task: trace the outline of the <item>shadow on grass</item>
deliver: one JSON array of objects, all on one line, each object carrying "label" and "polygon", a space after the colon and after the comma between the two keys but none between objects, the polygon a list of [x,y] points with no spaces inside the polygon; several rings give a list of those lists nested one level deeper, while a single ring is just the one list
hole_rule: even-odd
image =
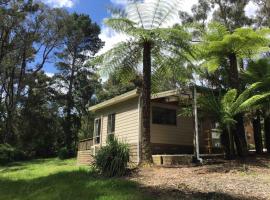
[{"label": "shadow on grass", "polygon": [[250,197],[250,198],[245,197],[241,196],[234,196],[227,194],[219,192],[215,192],[205,193],[197,191],[190,190],[184,187],[186,186],[182,185],[181,188],[177,189],[152,188],[152,187],[143,188],[143,191],[148,192],[148,194],[152,194],[150,195],[157,197],[154,199],[165,200],[259,200],[259,198]]},{"label": "shadow on grass", "polygon": [[243,200],[251,200],[251,198],[235,197],[221,193],[203,193],[189,190],[182,185],[177,189],[172,189],[149,187],[144,187],[128,180],[118,179],[108,179],[100,177],[93,172],[89,172],[85,170],[81,170],[73,172],[63,172],[39,178],[28,180],[17,180],[17,181],[4,178],[0,179],[0,199],[11,200],[15,199],[18,200],[85,200],[83,199],[92,200],[151,200],[155,199],[166,200],[176,200],[180,199],[187,200]]},{"label": "shadow on grass", "polygon": [[11,200],[15,199],[18,200],[85,200],[83,199],[92,200],[100,200],[98,199],[107,200],[151,200],[152,198],[140,192],[137,184],[126,180],[116,179],[107,179],[99,177],[94,173],[83,170],[71,172],[63,172],[47,176],[34,179],[26,180],[11,180],[7,178],[0,178],[0,199]]}]

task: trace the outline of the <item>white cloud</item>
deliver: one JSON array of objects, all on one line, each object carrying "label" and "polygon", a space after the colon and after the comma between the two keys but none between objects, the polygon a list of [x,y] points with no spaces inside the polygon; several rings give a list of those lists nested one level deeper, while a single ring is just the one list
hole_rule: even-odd
[{"label": "white cloud", "polygon": [[70,8],[74,6],[75,2],[75,0],[42,0],[43,2],[53,7],[66,7]]},{"label": "white cloud", "polygon": [[106,52],[111,49],[118,43],[124,41],[126,41],[129,37],[126,35],[117,33],[111,29],[105,26],[103,26],[101,32],[100,36],[101,40],[105,42],[105,46],[102,48],[98,54],[99,55]]},{"label": "white cloud", "polygon": [[128,0],[111,0],[111,3],[121,5],[126,5],[128,2]]},{"label": "white cloud", "polygon": [[245,11],[248,16],[251,17],[256,15],[256,10],[257,12],[258,6],[253,2],[248,2],[250,3],[246,6]]},{"label": "white cloud", "polygon": [[45,72],[45,73],[48,77],[52,78],[55,74],[50,72]]}]

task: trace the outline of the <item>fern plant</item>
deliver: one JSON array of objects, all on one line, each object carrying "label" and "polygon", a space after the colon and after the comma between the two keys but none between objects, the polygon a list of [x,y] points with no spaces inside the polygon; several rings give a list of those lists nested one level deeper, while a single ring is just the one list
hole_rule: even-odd
[{"label": "fern plant", "polygon": [[[265,85],[261,82],[257,82],[250,86],[239,95],[236,89],[229,90],[226,94],[221,97],[216,97],[211,94],[200,98],[199,103],[202,110],[207,113],[212,115],[212,117],[216,119],[219,123],[224,132],[228,133],[230,153],[232,153],[234,148],[234,143],[232,133],[232,128],[236,125],[237,121],[235,120],[235,116],[250,110],[250,109],[255,108],[267,99],[269,100],[270,92],[264,92],[258,93],[258,89],[259,89]],[[228,156],[231,157],[232,155]]]},{"label": "fern plant", "polygon": [[234,32],[230,33],[226,28],[226,27],[216,22],[214,22],[209,24],[205,32],[202,36],[202,42],[197,45],[198,51],[200,52],[200,56],[204,61],[204,66],[207,67],[210,72],[217,70],[217,68],[222,67],[224,60],[229,58],[231,54],[235,54],[236,58],[238,59],[253,58],[257,56],[261,53],[269,51],[269,45],[270,41],[268,37],[270,30],[266,28],[262,29],[255,30],[251,28],[237,28]]},{"label": "fern plant", "polygon": [[190,43],[191,37],[182,27],[178,26],[170,27],[170,21],[176,17],[178,17],[178,12],[177,8],[181,5],[181,0],[160,0],[138,1],[133,0],[127,5],[126,9],[113,15],[113,18],[105,20],[105,24],[118,32],[129,36],[129,40],[118,43],[115,47],[97,58],[96,61],[102,66],[103,72],[109,73],[120,68],[123,76],[126,78],[130,78],[131,72],[138,71],[142,68],[143,79],[142,90],[143,127],[142,130],[142,162],[152,162],[152,158],[150,144],[150,107],[151,85],[151,76],[153,71],[157,68],[167,67],[162,62],[162,56],[167,57],[175,55],[183,55],[182,57],[186,58],[185,54],[190,54],[192,51]]}]

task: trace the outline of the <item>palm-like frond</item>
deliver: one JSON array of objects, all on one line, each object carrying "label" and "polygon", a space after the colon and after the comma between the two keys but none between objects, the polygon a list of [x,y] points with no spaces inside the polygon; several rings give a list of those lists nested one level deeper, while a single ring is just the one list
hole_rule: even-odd
[{"label": "palm-like frond", "polygon": [[122,68],[123,72],[126,71],[126,72],[130,71],[137,70],[137,68],[142,56],[140,45],[135,42],[131,41],[126,41],[128,42],[123,42],[119,43],[112,49],[108,51],[100,56],[96,57],[94,60],[95,63],[101,66],[100,71],[102,75],[106,75],[111,73],[115,70],[121,68]]},{"label": "palm-like frond", "polygon": [[209,69],[213,71],[218,68],[220,64],[219,62],[225,57],[225,58],[232,53],[236,54],[238,58],[253,58],[264,52],[269,51],[270,40],[268,36],[270,32],[270,29],[254,30],[250,28],[242,28],[236,29],[233,33],[229,33],[224,26],[217,23],[211,23],[207,28],[206,33],[202,36],[203,42],[197,45],[200,57],[205,60],[205,64]]},{"label": "palm-like frond", "polygon": [[149,0],[145,1],[133,1],[129,4],[128,5],[126,9],[127,15],[130,20],[135,22],[140,27],[147,29],[157,28],[161,27],[166,26],[169,21],[176,16],[177,16],[178,10],[174,8],[178,8],[181,3],[181,0]]},{"label": "palm-like frond", "polygon": [[232,105],[231,108],[231,112],[238,112],[237,110],[243,102],[250,98],[251,97],[256,94],[257,90],[261,88],[264,84],[261,82],[257,82],[253,84],[244,90],[237,98],[233,104],[230,105]]},{"label": "palm-like frond", "polygon": [[247,69],[246,70],[241,72],[241,78],[248,84],[256,82],[266,82],[270,81],[270,60],[267,58],[263,58],[265,59],[260,59],[256,61],[251,61],[248,65]]},{"label": "palm-like frond", "polygon": [[235,114],[241,113],[249,110],[253,107],[258,105],[264,102],[265,102],[266,99],[269,98],[270,94],[270,92],[267,93],[255,95],[248,99],[243,102],[238,108],[235,112]]},{"label": "palm-like frond", "polygon": [[221,101],[221,106],[225,112],[231,112],[231,107],[235,101],[237,97],[237,91],[236,89],[232,89],[228,91],[224,96]]}]

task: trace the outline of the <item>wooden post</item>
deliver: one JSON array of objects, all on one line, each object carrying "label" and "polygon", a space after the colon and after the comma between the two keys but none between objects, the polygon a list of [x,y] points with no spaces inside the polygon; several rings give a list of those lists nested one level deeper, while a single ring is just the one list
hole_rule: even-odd
[{"label": "wooden post", "polygon": [[194,86],[194,114],[195,120],[194,118],[195,122],[195,131],[194,146],[195,146],[194,151],[194,162],[200,162],[201,164],[202,160],[201,157],[200,159],[199,144],[199,138],[198,121],[198,117],[197,100],[197,94],[196,83]]}]

